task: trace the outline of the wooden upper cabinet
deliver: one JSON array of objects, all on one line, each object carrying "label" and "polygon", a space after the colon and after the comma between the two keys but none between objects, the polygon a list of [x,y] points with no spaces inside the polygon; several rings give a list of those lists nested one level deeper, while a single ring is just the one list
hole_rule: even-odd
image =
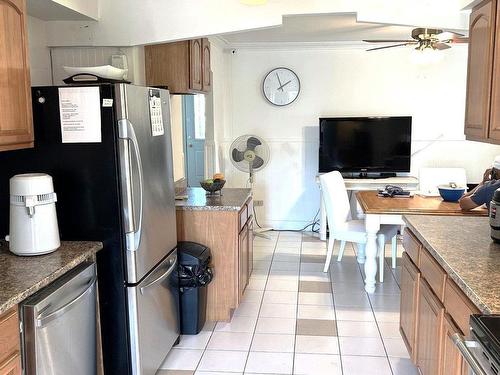
[{"label": "wooden upper cabinet", "polygon": [[30,78],[27,39],[26,14],[26,7],[25,0],[0,0],[0,151],[10,150],[22,148],[33,147],[33,133]]},{"label": "wooden upper cabinet", "polygon": [[210,44],[207,38],[202,38],[202,71],[203,87],[203,91],[210,91],[212,82],[211,69],[211,51]]},{"label": "wooden upper cabinet", "polygon": [[146,84],[150,86],[167,86],[172,94],[181,94],[204,93],[210,91],[211,85],[211,77],[208,73],[208,81],[206,71],[210,72],[210,44],[207,39],[196,39],[178,42],[146,46],[145,53]]},{"label": "wooden upper cabinet", "polygon": [[[500,8],[497,4],[496,11],[496,18],[495,22],[496,36],[495,40],[493,64],[492,73],[491,102],[488,138],[495,143],[500,143],[500,67],[500,32],[499,34],[500,26]],[[494,8],[493,4],[491,8]]]}]

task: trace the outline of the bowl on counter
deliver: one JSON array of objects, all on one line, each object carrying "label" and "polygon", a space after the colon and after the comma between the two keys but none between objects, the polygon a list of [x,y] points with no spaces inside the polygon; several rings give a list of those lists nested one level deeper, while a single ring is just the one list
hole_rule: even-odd
[{"label": "bowl on counter", "polygon": [[221,190],[226,182],[226,180],[215,180],[211,183],[209,183],[205,181],[200,181],[200,186],[206,191],[208,195],[212,195]]},{"label": "bowl on counter", "polygon": [[462,187],[446,185],[439,185],[438,188],[440,194],[443,200],[449,202],[458,202],[458,201],[463,195],[466,191],[467,189],[466,187]]}]

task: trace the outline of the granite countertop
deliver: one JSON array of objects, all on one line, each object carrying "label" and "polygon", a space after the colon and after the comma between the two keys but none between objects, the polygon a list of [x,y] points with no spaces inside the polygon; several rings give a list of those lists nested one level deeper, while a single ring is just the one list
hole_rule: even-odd
[{"label": "granite countertop", "polygon": [[80,264],[103,248],[102,242],[70,242],[62,241],[60,248],[51,254],[28,257],[16,256],[8,250],[8,245],[5,241],[0,241],[0,314],[1,314],[47,285],[68,271]]},{"label": "granite countertop", "polygon": [[226,188],[222,189],[222,195],[207,196],[205,190],[201,188],[187,188],[187,199],[181,200],[176,200],[176,206],[177,210],[204,210],[235,211],[239,211],[243,206],[251,194],[251,189],[245,188]]},{"label": "granite countertop", "polygon": [[500,244],[496,244],[491,240],[490,233],[489,219],[484,217],[419,216],[409,216],[404,216],[404,220],[412,231],[448,274],[483,314],[500,314]]}]

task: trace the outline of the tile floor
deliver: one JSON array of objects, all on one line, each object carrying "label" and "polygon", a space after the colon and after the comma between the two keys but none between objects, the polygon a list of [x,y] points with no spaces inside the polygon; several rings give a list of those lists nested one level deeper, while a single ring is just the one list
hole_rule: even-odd
[{"label": "tile floor", "polygon": [[231,322],[207,323],[203,331],[195,336],[183,336],[179,345],[171,350],[158,375],[260,374],[399,375],[413,375],[418,373],[411,363],[398,329],[399,315],[399,268],[393,271],[390,267],[390,248],[386,258],[385,281],[372,296],[364,292],[363,267],[357,264],[354,248],[348,244],[341,264],[333,260],[329,273],[322,273],[326,250],[325,244],[310,233],[280,232],[270,232],[271,239],[256,238],[254,244],[254,269],[242,303],[235,312]]}]

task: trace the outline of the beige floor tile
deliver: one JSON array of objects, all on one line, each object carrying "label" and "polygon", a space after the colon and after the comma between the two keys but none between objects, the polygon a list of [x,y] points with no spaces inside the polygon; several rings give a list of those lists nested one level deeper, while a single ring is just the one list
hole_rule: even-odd
[{"label": "beige floor tile", "polygon": [[256,333],[254,336],[251,347],[251,351],[275,352],[292,353],[294,352],[294,345],[295,335],[281,334],[268,334]]},{"label": "beige floor tile", "polygon": [[318,336],[337,336],[336,324],[334,320],[305,319],[304,319],[297,319],[297,326],[296,333],[297,335]]},{"label": "beige floor tile", "polygon": [[268,318],[260,317],[258,320],[255,332],[258,333],[284,334],[295,334],[296,323],[296,319],[278,318]]},{"label": "beige floor tile", "polygon": [[263,303],[261,307],[259,317],[276,318],[285,318],[292,319],[296,318],[297,310],[297,305],[293,304],[273,304]]},{"label": "beige floor tile", "polygon": [[295,352],[298,353],[323,354],[339,354],[339,348],[338,337],[334,336],[318,336],[296,335]]},{"label": "beige floor tile", "polygon": [[392,375],[391,369],[387,357],[354,356],[348,356],[342,355],[342,363],[343,367],[344,375]]},{"label": "beige floor tile", "polygon": [[340,350],[342,355],[366,356],[380,356],[385,357],[386,355],[383,344],[381,338],[348,337],[339,337],[340,346]]},{"label": "beige floor tile", "polygon": [[248,351],[252,341],[253,333],[233,332],[214,332],[208,344],[207,349],[212,350],[225,350]]},{"label": "beige floor tile", "polygon": [[312,263],[308,263],[302,262],[300,266],[301,273],[302,272],[322,272],[324,267],[325,266],[321,263],[314,262]]},{"label": "beige floor tile", "polygon": [[245,369],[245,373],[281,374],[292,374],[293,362],[293,353],[281,353],[251,352],[249,354],[247,363]]},{"label": "beige floor tile", "polygon": [[339,320],[337,323],[338,331],[338,335],[344,337],[374,337],[378,338],[380,335],[377,325],[374,321],[370,321],[366,322],[362,321],[343,321]]},{"label": "beige floor tile", "polygon": [[161,369],[176,370],[195,370],[203,354],[203,350],[184,349],[180,349],[172,348],[168,354],[164,362],[161,366]]},{"label": "beige floor tile", "polygon": [[299,282],[299,291],[301,292],[312,293],[332,293],[332,289],[331,284],[330,282],[324,282],[304,281],[304,280]]},{"label": "beige floor tile", "polygon": [[228,351],[206,350],[198,366],[197,370],[204,371],[231,372],[243,372],[248,355],[248,351]]},{"label": "beige floor tile", "polygon": [[300,258],[301,262],[308,263],[317,263],[324,264],[326,260],[326,256],[324,255],[314,255],[302,254]]},{"label": "beige floor tile", "polygon": [[310,319],[331,320],[335,320],[335,310],[333,306],[328,306],[306,305],[298,305],[297,310],[297,319]]},{"label": "beige floor tile", "polygon": [[295,353],[294,370],[294,374],[301,375],[342,375],[340,355],[311,354]]},{"label": "beige floor tile", "polygon": [[318,272],[301,272],[299,278],[299,280],[304,281],[311,281],[326,282],[330,282],[330,277],[328,273]]}]

